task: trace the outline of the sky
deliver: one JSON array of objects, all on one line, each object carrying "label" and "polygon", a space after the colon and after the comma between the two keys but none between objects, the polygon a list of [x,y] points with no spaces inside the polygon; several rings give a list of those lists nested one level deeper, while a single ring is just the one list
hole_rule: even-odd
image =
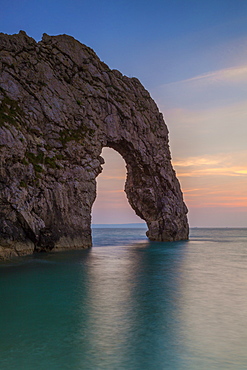
[{"label": "sky", "polygon": [[[24,30],[30,36],[39,41],[44,33],[54,35],[66,33],[94,49],[100,58],[111,68],[117,69],[129,77],[137,77],[150,93],[163,114],[168,127],[172,162],[183,191],[185,201],[189,209],[189,222],[191,227],[247,227],[247,0],[92,0],[88,1],[70,0],[21,0],[0,0],[0,32],[11,34]],[[118,153],[106,148],[102,151],[106,162],[103,172],[98,178],[97,199],[93,208],[93,223],[118,223],[141,222],[127,203],[126,197],[123,191],[125,178],[125,165]]]}]

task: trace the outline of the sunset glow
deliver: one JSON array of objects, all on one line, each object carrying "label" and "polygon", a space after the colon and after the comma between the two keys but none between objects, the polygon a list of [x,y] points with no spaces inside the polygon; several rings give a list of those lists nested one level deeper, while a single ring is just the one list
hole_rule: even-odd
[{"label": "sunset glow", "polygon": [[109,148],[103,148],[102,155],[105,160],[105,164],[103,166],[103,172],[97,177],[97,197],[93,207],[93,217],[92,222],[95,224],[99,223],[102,224],[114,223],[118,224],[123,223],[138,223],[143,222],[135,213],[129,205],[124,189],[126,174],[125,162],[118,152]]}]

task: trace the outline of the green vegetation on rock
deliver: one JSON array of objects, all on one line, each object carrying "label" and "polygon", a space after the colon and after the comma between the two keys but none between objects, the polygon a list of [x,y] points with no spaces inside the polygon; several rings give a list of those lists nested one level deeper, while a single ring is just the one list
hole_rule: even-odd
[{"label": "green vegetation on rock", "polygon": [[82,126],[77,129],[74,130],[70,129],[64,130],[60,132],[60,140],[64,147],[68,142],[72,141],[81,142],[79,143],[83,144],[83,139],[84,139],[86,135],[93,136],[93,135],[95,131],[94,129],[91,129],[85,126]]},{"label": "green vegetation on rock", "polygon": [[1,102],[0,103],[0,127],[4,126],[6,124],[10,124],[14,126],[18,126],[22,122],[22,118],[24,114],[23,112],[18,105],[17,101],[11,99],[5,95]]}]

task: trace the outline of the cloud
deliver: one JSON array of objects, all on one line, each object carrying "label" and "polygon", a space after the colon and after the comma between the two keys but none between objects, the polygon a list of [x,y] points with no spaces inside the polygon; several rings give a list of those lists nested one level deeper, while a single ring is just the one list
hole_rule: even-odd
[{"label": "cloud", "polygon": [[228,167],[214,167],[210,166],[206,168],[197,168],[192,166],[188,166],[187,171],[182,171],[184,170],[178,167],[185,167],[183,166],[176,166],[176,164],[174,164],[175,168],[177,169],[177,173],[179,177],[189,177],[210,176],[228,176],[243,177],[247,177],[247,165],[244,169],[238,166]]},{"label": "cloud", "polygon": [[179,178],[186,203],[190,209],[204,207],[231,207],[247,207],[247,165],[246,161],[247,155],[247,149],[233,154],[219,153],[216,155],[209,155],[180,158],[173,161],[173,165]]},{"label": "cloud", "polygon": [[161,86],[178,85],[195,83],[200,84],[204,84],[224,82],[237,83],[245,84],[247,81],[247,65],[240,65],[242,66],[237,66],[229,68],[213,71],[187,79],[168,83]]},{"label": "cloud", "polygon": [[181,171],[188,170],[191,175],[192,170],[195,175],[200,175],[204,173],[215,175],[216,172],[220,175],[230,175],[243,176],[247,175],[247,165],[246,161],[247,155],[247,150],[237,152],[233,153],[219,153],[215,155],[209,155],[180,158],[172,162],[178,173]]},{"label": "cloud", "polygon": [[221,160],[213,157],[211,156],[207,156],[202,157],[192,157],[180,159],[173,161],[173,165],[177,167],[189,167],[194,166],[211,165],[215,165],[221,162]]},{"label": "cloud", "polygon": [[244,103],[246,105],[247,97],[247,91],[246,87],[247,83],[247,64],[239,66],[213,71],[187,79],[160,85],[153,89],[151,92],[154,98],[157,102],[161,111],[165,112],[165,117],[167,117],[167,111],[171,109],[187,109],[191,111],[198,110],[207,110],[215,108],[225,107]]}]

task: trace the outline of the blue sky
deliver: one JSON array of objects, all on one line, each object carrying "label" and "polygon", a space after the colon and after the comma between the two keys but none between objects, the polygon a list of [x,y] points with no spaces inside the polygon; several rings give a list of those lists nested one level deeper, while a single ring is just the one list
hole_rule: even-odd
[{"label": "blue sky", "polygon": [[[204,1],[200,0],[185,0],[181,1],[171,0],[148,0],[108,0],[72,1],[18,0],[6,1],[0,0],[1,9],[0,22],[2,32],[15,33],[22,29],[37,40],[41,39],[43,32],[53,35],[63,33],[69,34],[93,48],[101,58],[113,68],[117,68],[127,75],[137,75],[144,78],[144,82],[149,88],[161,81],[172,82],[202,74],[206,71],[224,68],[231,66],[229,59],[234,59],[239,50],[233,50],[237,39],[245,38],[247,26],[247,2],[243,0]],[[232,40],[234,44],[231,50],[227,49]]]},{"label": "blue sky", "polygon": [[[177,0],[135,0],[47,1],[43,0],[1,1],[0,31],[9,34],[18,33],[21,28],[38,41],[44,32],[53,35],[66,33],[93,48],[100,58],[112,68],[116,68],[129,77],[137,76],[154,98],[163,113],[170,132],[170,141],[173,163],[182,186],[186,202],[190,210],[189,217],[191,226],[247,226],[247,151],[246,147],[247,123],[247,0],[217,0],[213,1]],[[115,172],[99,175],[99,196],[94,208],[94,218],[96,222],[103,223],[105,203],[100,202],[101,185],[104,199],[109,195],[108,210],[112,209],[108,222],[121,222],[136,221],[135,215],[131,215],[122,191],[123,186],[119,182],[125,176],[124,169],[120,164],[121,160],[108,151],[106,160],[111,162],[111,168],[118,168]],[[115,196],[117,192],[124,199],[118,201]],[[120,171],[123,175],[113,175]]]}]

